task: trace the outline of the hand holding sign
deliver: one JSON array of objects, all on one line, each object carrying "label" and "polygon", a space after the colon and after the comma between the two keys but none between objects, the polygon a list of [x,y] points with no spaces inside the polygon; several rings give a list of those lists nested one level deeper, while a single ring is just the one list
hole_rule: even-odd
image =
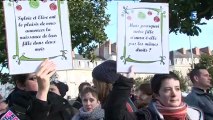
[{"label": "hand holding sign", "polygon": [[41,100],[46,101],[47,99],[47,94],[49,90],[50,84],[50,77],[56,72],[55,69],[56,66],[55,65],[53,62],[47,59],[39,66],[39,68],[36,74],[37,78],[38,86],[38,91],[36,97]]}]

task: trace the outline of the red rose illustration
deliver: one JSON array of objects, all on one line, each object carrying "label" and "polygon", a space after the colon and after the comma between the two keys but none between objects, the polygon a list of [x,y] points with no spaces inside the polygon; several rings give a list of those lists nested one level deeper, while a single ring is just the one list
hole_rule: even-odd
[{"label": "red rose illustration", "polygon": [[51,3],[49,6],[51,10],[56,10],[57,8],[58,7],[54,4],[56,3]]},{"label": "red rose illustration", "polygon": [[159,22],[160,20],[161,19],[157,16],[155,16],[154,19],[155,22]]},{"label": "red rose illustration", "polygon": [[150,11],[148,11],[148,15],[152,15],[152,12]]},{"label": "red rose illustration", "polygon": [[16,8],[19,12],[20,11],[22,10],[22,6],[21,5],[17,5]]},{"label": "red rose illustration", "polygon": [[131,20],[131,16],[128,16],[127,19],[130,20]]}]

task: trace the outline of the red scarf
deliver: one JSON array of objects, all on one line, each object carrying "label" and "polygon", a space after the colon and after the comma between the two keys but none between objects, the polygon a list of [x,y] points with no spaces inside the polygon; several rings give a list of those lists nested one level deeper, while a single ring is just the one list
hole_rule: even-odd
[{"label": "red scarf", "polygon": [[157,101],[156,103],[156,107],[158,111],[162,114],[165,120],[186,120],[187,116],[187,104],[183,102],[179,105],[181,106],[175,107],[166,107],[161,104],[159,104],[161,103]]}]

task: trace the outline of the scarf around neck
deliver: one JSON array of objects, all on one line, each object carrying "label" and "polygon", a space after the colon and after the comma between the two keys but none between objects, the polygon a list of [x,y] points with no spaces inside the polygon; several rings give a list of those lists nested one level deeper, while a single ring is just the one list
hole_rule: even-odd
[{"label": "scarf around neck", "polygon": [[181,106],[175,107],[169,107],[163,106],[160,102],[156,101],[156,107],[158,111],[162,114],[165,120],[186,120],[187,116],[187,104],[183,102],[179,105]]},{"label": "scarf around neck", "polygon": [[85,112],[83,107],[79,109],[79,114],[80,120],[103,120],[104,116],[104,109],[101,108],[101,105],[97,107],[91,112]]}]

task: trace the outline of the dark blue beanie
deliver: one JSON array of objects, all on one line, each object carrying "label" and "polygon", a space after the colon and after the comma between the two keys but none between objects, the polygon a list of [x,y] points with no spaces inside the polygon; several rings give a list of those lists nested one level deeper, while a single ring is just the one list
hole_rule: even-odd
[{"label": "dark blue beanie", "polygon": [[108,60],[104,62],[94,68],[92,72],[92,77],[98,81],[100,81],[108,83],[112,83],[112,84],[117,80],[119,79],[120,74],[118,74],[116,70],[116,65],[117,67],[116,61],[110,60]]}]

